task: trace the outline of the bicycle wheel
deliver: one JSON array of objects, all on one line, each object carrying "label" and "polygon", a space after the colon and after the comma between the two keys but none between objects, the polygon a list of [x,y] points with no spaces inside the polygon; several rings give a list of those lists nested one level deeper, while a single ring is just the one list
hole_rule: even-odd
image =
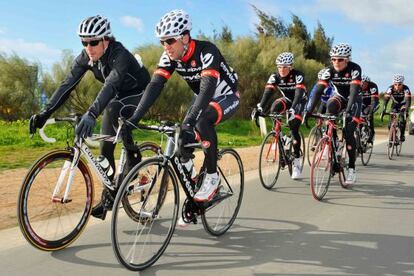
[{"label": "bicycle wheel", "polygon": [[302,132],[300,131],[299,130],[299,134],[301,138],[301,139],[300,156],[302,160],[301,161],[301,173],[303,170],[305,159],[306,146],[304,136]]},{"label": "bicycle wheel", "polygon": [[[150,266],[158,260],[167,247],[173,234],[175,229],[179,206],[179,198],[177,180],[171,167],[163,164],[164,160],[160,157],[155,157],[143,161],[134,167],[127,176],[123,182],[118,192],[114,202],[111,226],[111,234],[113,250],[119,262],[127,268],[134,271],[142,270]],[[135,216],[131,218],[131,213],[127,212],[123,205],[125,196],[134,211]]]},{"label": "bicycle wheel", "polygon": [[400,155],[402,148],[402,143],[400,139],[400,133],[401,133],[399,128],[398,126],[395,136],[395,152],[397,156],[401,156]]},{"label": "bicycle wheel", "polygon": [[392,127],[389,131],[389,137],[387,150],[387,154],[389,159],[392,160],[394,154],[395,148],[396,139],[395,141],[396,136],[395,129]]},{"label": "bicycle wheel", "polygon": [[[150,142],[145,142],[141,144],[140,143],[139,148],[143,160],[153,157],[157,156],[158,154],[162,153],[161,149],[157,144]],[[145,191],[140,192],[142,193],[134,193],[134,196],[124,197],[122,199],[122,204],[125,209],[125,212],[132,218],[136,217],[136,212],[132,206],[131,205],[135,203],[138,199],[141,199],[144,195]],[[137,181],[145,182],[145,175],[143,179],[142,177]],[[133,200],[130,203],[129,200]]]},{"label": "bicycle wheel", "polygon": [[349,169],[349,161],[348,152],[345,145],[345,141],[342,141],[342,148],[340,149],[341,155],[339,159],[340,163],[339,174],[339,182],[342,188],[346,189],[350,187],[350,184],[346,184],[346,177],[348,173]]},{"label": "bicycle wheel", "polygon": [[[90,214],[93,200],[93,186],[91,174],[85,161],[80,159],[78,165],[74,168],[75,172],[71,187],[69,201],[67,202],[62,202],[63,196],[69,176],[70,166],[73,159],[73,154],[68,150],[57,150],[49,153],[37,160],[31,167],[22,184],[20,191],[17,205],[18,207],[18,222],[23,235],[31,245],[41,250],[50,251],[56,251],[65,248],[77,239],[86,225]],[[58,182],[62,184],[60,191],[55,198],[51,198]]]},{"label": "bicycle wheel", "polygon": [[279,136],[274,136],[277,134],[273,131],[267,134],[262,143],[259,156],[259,175],[261,183],[265,189],[270,189],[276,184],[280,170],[280,159]]},{"label": "bicycle wheel", "polygon": [[328,190],[332,174],[332,150],[329,138],[321,138],[315,150],[315,153],[311,167],[310,185],[312,194],[314,198],[318,200],[322,200]]},{"label": "bicycle wheel", "polygon": [[209,205],[201,216],[203,225],[205,230],[212,235],[219,236],[225,233],[230,228],[237,216],[242,200],[244,188],[244,171],[242,161],[240,157],[236,151],[232,149],[223,149],[218,154],[218,171],[221,178],[221,182],[219,186],[218,191],[213,199],[207,204]]},{"label": "bicycle wheel", "polygon": [[308,137],[308,143],[306,149],[306,153],[309,166],[311,166],[311,165],[313,158],[315,149],[319,141],[322,137],[322,131],[320,127],[314,126],[311,130]]},{"label": "bicycle wheel", "polygon": [[[370,160],[373,150],[373,146],[374,146],[373,142],[368,142],[366,138],[363,143],[362,144],[361,161],[364,166],[367,166]],[[366,137],[370,137],[371,135],[371,131],[368,126],[366,126],[364,127],[365,135]]]}]

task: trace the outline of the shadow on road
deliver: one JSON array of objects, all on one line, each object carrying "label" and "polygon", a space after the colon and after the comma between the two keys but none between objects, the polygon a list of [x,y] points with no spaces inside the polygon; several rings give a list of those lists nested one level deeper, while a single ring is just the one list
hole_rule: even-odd
[{"label": "shadow on road", "polygon": [[[175,235],[165,253],[156,264],[139,275],[156,275],[158,271],[186,271],[191,272],[204,270],[246,268],[267,264],[278,265],[282,267],[288,266],[290,271],[295,271],[293,265],[300,265],[300,271],[329,272],[333,274],[372,275],[404,275],[414,270],[414,263],[412,257],[412,250],[414,243],[414,238],[395,235],[372,234],[335,231],[323,231],[314,225],[300,222],[262,218],[241,217],[237,219],[231,231],[219,238],[208,236],[203,229],[199,228],[195,230],[177,230]],[[110,243],[79,246],[73,246],[61,252],[53,252],[52,256],[63,261],[79,264],[92,265],[108,267],[120,267],[116,265],[81,259],[81,251],[99,247],[111,247]],[[282,275],[293,275],[288,272]],[[302,275],[310,275],[309,272]]]}]

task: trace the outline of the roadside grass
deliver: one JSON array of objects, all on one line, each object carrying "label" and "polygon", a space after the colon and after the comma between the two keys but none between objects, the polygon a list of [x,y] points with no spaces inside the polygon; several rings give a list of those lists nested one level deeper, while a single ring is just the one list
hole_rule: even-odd
[{"label": "roadside grass", "polygon": [[[57,143],[45,143],[37,133],[31,140],[28,136],[28,120],[20,120],[11,123],[0,121],[0,171],[3,170],[19,168],[27,168],[42,155],[52,150],[65,148],[68,140],[71,145],[73,141],[73,128],[64,124],[58,124],[47,126],[46,131],[47,136],[56,138]],[[247,147],[260,145],[262,140],[259,129],[254,122],[247,120],[228,120],[217,126],[217,130],[219,143],[219,147]],[[151,141],[160,144],[161,140],[161,135],[156,132],[137,130],[134,133],[134,140],[138,142]],[[389,118],[384,118],[384,122],[381,122],[379,115],[375,115],[375,127],[386,127]],[[301,129],[306,138],[309,133],[310,129],[302,126]],[[272,124],[270,120],[266,119],[267,130],[271,130]],[[121,147],[117,145],[115,156],[119,157]],[[91,149],[95,155],[99,154],[99,149]],[[314,124],[313,119],[308,122],[311,128]],[[98,122],[95,132],[98,133],[100,126]],[[147,121],[146,124],[157,123],[153,121]]]}]

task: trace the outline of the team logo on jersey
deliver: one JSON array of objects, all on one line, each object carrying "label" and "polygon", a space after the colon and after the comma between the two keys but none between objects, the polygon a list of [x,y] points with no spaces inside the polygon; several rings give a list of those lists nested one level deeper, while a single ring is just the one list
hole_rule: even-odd
[{"label": "team logo on jersey", "polygon": [[297,75],[296,78],[296,83],[302,83],[303,81],[303,76],[301,75]]},{"label": "team logo on jersey", "polygon": [[321,80],[326,80],[330,79],[331,75],[330,76],[330,71],[328,69],[324,69],[321,73]]},{"label": "team logo on jersey", "polygon": [[212,54],[208,53],[204,55],[203,54],[202,52],[200,55],[200,56],[202,64],[202,69],[204,69],[210,66],[214,59],[214,56]]},{"label": "team logo on jersey", "polygon": [[347,79],[349,77],[349,73],[346,73],[345,76]]},{"label": "team logo on jersey", "polygon": [[196,61],[194,60],[191,61],[191,66],[194,67],[196,67]]},{"label": "team logo on jersey", "polygon": [[371,88],[370,92],[371,90],[371,93],[376,93],[377,91],[377,89],[375,88]]},{"label": "team logo on jersey", "polygon": [[161,67],[167,67],[171,66],[171,63],[169,58],[167,54],[164,52],[160,59],[158,66]]},{"label": "team logo on jersey", "polygon": [[352,78],[352,79],[356,79],[359,75],[359,71],[358,70],[354,70],[351,72]]}]

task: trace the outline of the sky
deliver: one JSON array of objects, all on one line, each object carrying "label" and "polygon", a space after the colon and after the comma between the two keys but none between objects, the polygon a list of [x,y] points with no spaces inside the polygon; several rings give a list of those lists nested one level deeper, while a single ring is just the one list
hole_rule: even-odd
[{"label": "sky", "polygon": [[[204,1],[120,0],[116,1],[102,0],[69,0],[65,1],[37,0],[0,0],[0,52],[8,54],[14,53],[30,61],[41,63],[43,70],[50,70],[52,64],[61,60],[62,50],[71,49],[75,55],[81,51],[82,47],[76,32],[79,22],[89,16],[99,14],[106,16],[110,20],[114,35],[130,50],[148,43],[159,43],[154,34],[154,26],[164,14],[173,9],[184,9],[191,16],[193,23],[193,35],[202,32],[207,35],[212,35],[214,30],[220,30],[225,25],[229,26],[234,37],[253,35],[255,31],[255,25],[258,21],[251,4],[270,15],[282,18],[286,23],[290,23],[292,14],[299,16],[312,34],[319,20],[325,29],[327,36],[334,38],[334,44],[343,42],[352,45],[352,60],[362,67],[363,72],[378,84],[380,91],[384,91],[392,82],[392,76],[396,73],[404,73],[408,87],[414,83],[414,68],[411,64],[414,58],[414,0],[351,0],[343,1],[321,0],[272,0],[217,0]],[[280,53],[275,53],[275,57]]]}]

